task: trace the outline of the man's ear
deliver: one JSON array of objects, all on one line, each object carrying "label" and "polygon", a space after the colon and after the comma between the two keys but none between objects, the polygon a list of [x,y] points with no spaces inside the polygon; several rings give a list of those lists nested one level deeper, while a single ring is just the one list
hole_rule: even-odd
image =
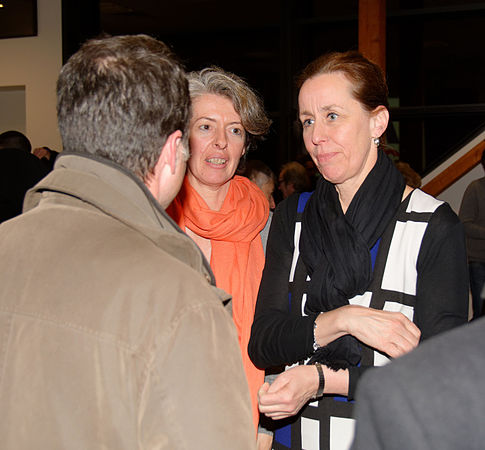
[{"label": "man's ear", "polygon": [[159,184],[162,174],[168,172],[173,175],[175,173],[177,162],[177,143],[181,141],[182,132],[178,130],[170,134],[162,148],[158,159],[153,170],[153,173],[149,175],[145,181],[145,183],[150,189],[155,185]]},{"label": "man's ear", "polygon": [[371,137],[380,137],[385,131],[387,127],[389,120],[389,111],[383,106],[379,106],[372,112],[371,125]]},{"label": "man's ear", "polygon": [[170,169],[172,176],[176,171],[178,151],[178,146],[180,145],[182,137],[182,131],[178,130],[169,135],[162,149],[159,160],[157,163],[162,165],[161,170],[166,164]]}]

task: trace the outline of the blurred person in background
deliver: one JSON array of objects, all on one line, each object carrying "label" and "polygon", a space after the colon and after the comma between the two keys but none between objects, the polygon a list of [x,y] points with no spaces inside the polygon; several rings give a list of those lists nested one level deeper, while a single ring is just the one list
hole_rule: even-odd
[{"label": "blurred person in background", "polygon": [[21,132],[13,130],[0,133],[0,223],[21,214],[25,193],[49,172],[48,168],[43,165],[40,160],[31,153],[31,144],[28,138]]},{"label": "blurred person in background", "polygon": [[266,253],[266,246],[270,227],[273,213],[273,211],[276,207],[273,195],[275,187],[276,178],[274,173],[268,165],[259,160],[248,160],[244,162],[244,170],[240,171],[240,175],[247,177],[261,189],[267,198],[268,200],[270,210],[267,222],[261,233],[264,253]]},{"label": "blurred person in background", "polygon": [[278,178],[278,188],[282,194],[284,200],[294,193],[299,193],[309,191],[311,188],[311,183],[307,171],[303,165],[296,161],[290,161],[282,166]]},{"label": "blurred person in background", "polygon": [[[483,292],[485,284],[485,176],[479,179],[472,181],[466,189],[463,196],[459,212],[460,219],[464,225],[466,237],[470,283],[470,288],[472,297],[473,315],[473,320],[483,315],[483,307],[484,301]],[[485,150],[481,157],[481,165],[485,170]]]}]

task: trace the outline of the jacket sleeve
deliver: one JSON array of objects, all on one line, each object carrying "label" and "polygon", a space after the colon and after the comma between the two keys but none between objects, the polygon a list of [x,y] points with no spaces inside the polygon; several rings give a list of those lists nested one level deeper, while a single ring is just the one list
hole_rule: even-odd
[{"label": "jacket sleeve", "polygon": [[463,196],[459,213],[459,217],[464,226],[465,232],[467,237],[475,239],[485,239],[485,225],[479,221],[479,204],[483,201],[480,197],[480,191],[479,186],[476,181],[468,186]]},{"label": "jacket sleeve", "polygon": [[392,376],[386,367],[370,369],[362,379],[358,389],[354,415],[356,422],[354,440],[350,450],[397,450],[405,448],[427,448],[425,431],[423,426],[426,422],[416,409],[406,390],[406,384]]},{"label": "jacket sleeve", "polygon": [[313,351],[313,323],[316,316],[298,317],[290,316],[288,281],[292,262],[294,246],[294,229],[298,195],[294,195],[279,204],[274,213],[267,245],[266,261],[259,290],[255,313],[248,350],[250,357],[255,365],[261,368],[265,368],[293,363],[306,357]]},{"label": "jacket sleeve", "polygon": [[425,339],[467,322],[468,316],[469,296],[468,292],[469,288],[465,240],[463,226],[456,215],[447,204],[443,204],[436,210],[431,219],[424,237],[417,263],[418,276],[415,315],[415,322],[420,329],[422,334],[421,339]]},{"label": "jacket sleeve", "polygon": [[[164,347],[157,350],[154,360],[148,370],[147,380],[141,401],[140,434],[142,442],[140,448],[195,449],[207,450],[222,449],[246,450],[255,448],[256,437],[252,417],[251,404],[235,328],[231,318],[219,303],[206,304],[198,302],[195,306],[189,306],[177,317],[167,335]],[[198,296],[208,295],[210,288],[198,290]]]}]

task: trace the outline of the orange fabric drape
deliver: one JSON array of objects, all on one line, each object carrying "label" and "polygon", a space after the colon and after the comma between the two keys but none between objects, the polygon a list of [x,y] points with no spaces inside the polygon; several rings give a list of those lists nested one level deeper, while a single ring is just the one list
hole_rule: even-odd
[{"label": "orange fabric drape", "polygon": [[211,240],[211,259],[210,264],[215,277],[217,286],[232,295],[233,319],[237,329],[243,362],[251,397],[254,423],[257,428],[259,414],[257,400],[257,391],[264,381],[264,371],[256,368],[249,358],[247,350],[254,315],[256,300],[264,264],[264,256],[260,233],[268,218],[269,210],[268,201],[260,189],[246,178],[235,176],[230,182],[228,193],[220,210],[215,212],[209,208],[203,199],[190,184],[186,177],[178,195],[167,211],[182,229],[188,228],[201,237]]}]

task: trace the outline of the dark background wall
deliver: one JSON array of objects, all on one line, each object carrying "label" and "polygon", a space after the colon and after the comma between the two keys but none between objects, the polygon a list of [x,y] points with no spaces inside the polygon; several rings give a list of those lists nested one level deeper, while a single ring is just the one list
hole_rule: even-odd
[{"label": "dark background wall", "polygon": [[[341,0],[334,2],[323,0],[247,0],[233,3],[216,0],[182,0],[169,2],[153,0],[70,1],[63,0],[64,58],[74,52],[82,41],[103,32],[111,34],[146,33],[159,38],[171,46],[191,71],[210,65],[218,65],[245,78],[262,96],[273,124],[269,137],[250,157],[265,160],[276,172],[284,162],[297,158],[304,151],[301,142],[299,125],[296,120],[296,94],[293,83],[296,74],[310,61],[324,52],[333,50],[342,51],[358,48],[358,0]],[[408,162],[423,176],[455,150],[460,143],[481,131],[485,125],[485,53],[483,49],[485,22],[485,2],[461,0],[387,0],[387,9],[386,55],[388,80],[392,107],[388,139],[404,161]]]}]

